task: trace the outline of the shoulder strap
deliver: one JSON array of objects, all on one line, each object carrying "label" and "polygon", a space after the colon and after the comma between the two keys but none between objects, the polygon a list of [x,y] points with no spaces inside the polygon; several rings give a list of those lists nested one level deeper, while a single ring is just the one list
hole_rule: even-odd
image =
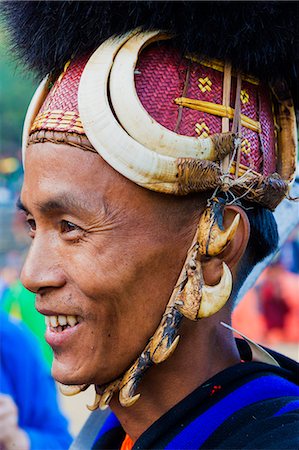
[{"label": "shoulder strap", "polygon": [[92,412],[91,413],[77,436],[71,445],[69,450],[84,450],[91,449],[94,442],[98,434],[106,419],[110,412],[110,409],[103,411],[99,409]]}]

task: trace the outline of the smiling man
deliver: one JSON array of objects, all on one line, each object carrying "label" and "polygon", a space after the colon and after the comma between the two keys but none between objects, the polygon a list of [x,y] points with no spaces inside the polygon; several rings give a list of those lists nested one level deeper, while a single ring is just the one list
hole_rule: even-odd
[{"label": "smiling man", "polygon": [[23,284],[36,295],[36,308],[47,319],[46,339],[54,350],[53,374],[68,393],[76,393],[94,384],[96,395],[92,409],[111,407],[112,412],[93,443],[93,448],[151,449],[240,448],[278,448],[296,448],[297,394],[293,361],[259,350],[260,357],[256,361],[245,341],[236,341],[227,326],[238,290],[255,264],[277,248],[277,228],[271,211],[287,196],[294,175],[296,158],[296,131],[292,93],[296,84],[292,27],[296,28],[294,5],[284,3],[112,2],[8,2],[5,15],[11,23],[17,44],[31,67],[38,68],[43,76],[49,74],[39,87],[28,110],[23,133],[24,180],[19,207],[25,211],[32,243],[21,276]]}]

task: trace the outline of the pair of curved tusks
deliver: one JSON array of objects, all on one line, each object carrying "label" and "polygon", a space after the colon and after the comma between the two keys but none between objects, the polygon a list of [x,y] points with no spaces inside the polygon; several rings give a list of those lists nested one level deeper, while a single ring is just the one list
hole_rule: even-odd
[{"label": "pair of curved tusks", "polygon": [[223,133],[202,138],[180,135],[166,128],[154,120],[143,106],[136,91],[134,76],[134,70],[140,51],[147,45],[155,41],[169,39],[166,35],[157,31],[143,33],[139,32],[132,32],[118,39],[112,38],[107,40],[92,54],[83,71],[80,81],[78,93],[78,104],[80,117],[86,134],[90,142],[106,162],[125,177],[142,186],[160,192],[177,194],[181,189],[181,184],[192,185],[198,180],[198,173],[191,170],[187,181],[179,179],[179,172],[178,163],[181,158],[189,158],[198,163],[205,161],[220,161],[234,149],[235,136],[231,133]]}]

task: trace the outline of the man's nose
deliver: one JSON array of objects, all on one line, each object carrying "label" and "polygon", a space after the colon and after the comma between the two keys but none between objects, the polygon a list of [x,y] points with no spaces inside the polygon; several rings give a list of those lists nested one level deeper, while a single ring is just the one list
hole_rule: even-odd
[{"label": "man's nose", "polygon": [[20,278],[23,285],[30,291],[37,293],[46,288],[55,288],[63,286],[65,283],[65,278],[63,270],[59,262],[59,256],[54,246],[48,243],[46,237],[42,236],[36,236],[33,240],[23,267]]}]

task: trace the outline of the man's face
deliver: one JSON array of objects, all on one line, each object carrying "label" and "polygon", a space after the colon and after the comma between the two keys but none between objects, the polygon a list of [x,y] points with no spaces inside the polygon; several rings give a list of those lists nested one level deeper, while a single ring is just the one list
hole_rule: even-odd
[{"label": "man's face", "polygon": [[[51,317],[53,326],[47,326],[46,338],[54,350],[53,376],[59,381],[66,384],[96,383],[101,384],[112,380],[121,374],[139,354],[158,325],[183,263],[190,241],[190,232],[183,227],[184,214],[178,214],[178,200],[172,197],[151,192],[137,186],[114,171],[99,155],[65,145],[49,144],[29,146],[26,154],[24,183],[21,195],[21,202],[26,210],[32,244],[20,278],[29,290],[36,292],[36,306],[41,313]],[[57,325],[67,320],[67,326]],[[57,316],[61,316],[59,322],[55,323]]]}]

